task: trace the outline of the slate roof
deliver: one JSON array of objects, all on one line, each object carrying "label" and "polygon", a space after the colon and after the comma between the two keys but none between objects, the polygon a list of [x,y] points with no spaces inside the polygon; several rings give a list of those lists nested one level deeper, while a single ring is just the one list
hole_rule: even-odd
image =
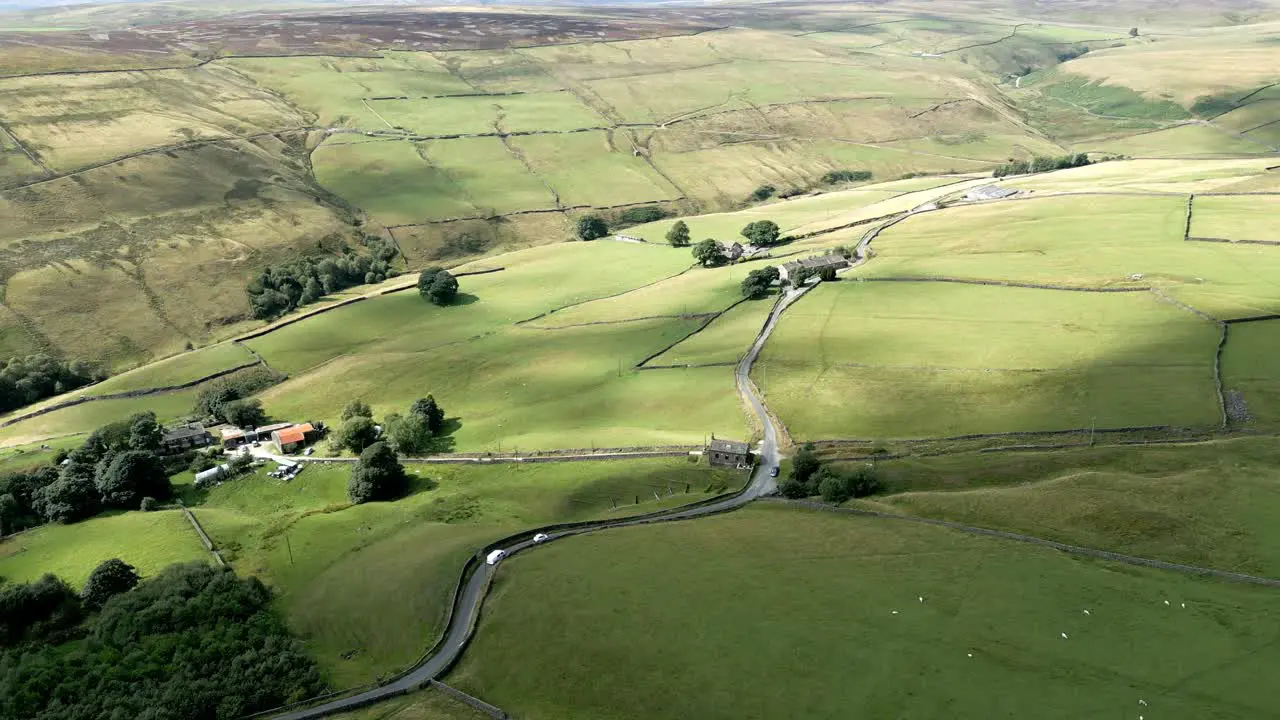
[{"label": "slate roof", "polygon": [[202,424],[194,424],[182,426],[168,430],[162,435],[162,442],[179,440],[206,435],[207,433]]},{"label": "slate roof", "polygon": [[731,441],[719,439],[711,439],[709,446],[710,451],[734,454],[742,454],[744,455],[749,453],[749,447],[747,443],[743,442]]}]

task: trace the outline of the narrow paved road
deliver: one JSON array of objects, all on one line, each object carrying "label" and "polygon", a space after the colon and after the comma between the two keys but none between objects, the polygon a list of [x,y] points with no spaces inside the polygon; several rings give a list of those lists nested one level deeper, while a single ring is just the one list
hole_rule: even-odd
[{"label": "narrow paved road", "polygon": [[[542,544],[598,530],[688,519],[719,513],[739,508],[757,498],[774,492],[777,484],[769,471],[779,463],[776,431],[758,389],[750,378],[750,370],[781,315],[791,304],[814,286],[810,285],[786,293],[775,305],[767,322],[735,369],[737,390],[749,403],[763,431],[763,440],[757,452],[758,462],[754,474],[743,492],[716,502],[630,519],[604,520],[567,530],[550,532]],[[322,717],[368,705],[416,690],[443,673],[454,663],[467,646],[497,565],[482,564],[467,580],[438,650],[405,674],[385,685],[308,708],[290,711],[275,716],[277,720],[300,720]],[[532,539],[504,548],[508,557],[534,546]]]}]

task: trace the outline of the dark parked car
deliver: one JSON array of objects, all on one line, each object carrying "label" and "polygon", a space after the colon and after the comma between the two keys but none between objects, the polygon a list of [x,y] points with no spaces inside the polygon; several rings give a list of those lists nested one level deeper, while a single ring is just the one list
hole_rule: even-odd
[{"label": "dark parked car", "polygon": [[770,469],[770,476],[776,478],[779,474],[779,467],[775,466]]}]

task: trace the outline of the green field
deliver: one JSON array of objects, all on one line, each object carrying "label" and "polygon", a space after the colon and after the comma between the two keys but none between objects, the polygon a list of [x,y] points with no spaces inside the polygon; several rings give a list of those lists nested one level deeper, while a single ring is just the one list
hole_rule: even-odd
[{"label": "green field", "polygon": [[916,216],[885,231],[872,244],[877,256],[865,271],[874,276],[943,276],[1094,287],[1149,284],[1212,316],[1230,319],[1280,310],[1272,278],[1280,276],[1280,254],[1264,246],[1237,246],[1183,242],[1186,197],[1065,196],[955,208]]},{"label": "green field", "polygon": [[1191,237],[1221,238],[1234,241],[1243,240],[1260,240],[1280,243],[1280,196],[1197,196],[1194,202],[1191,230]]},{"label": "green field", "polygon": [[1007,453],[962,453],[953,456],[882,461],[875,466],[889,488],[887,496],[854,502],[854,506],[929,517],[1035,535],[1063,542],[1157,559],[1271,577],[1280,576],[1280,552],[1273,518],[1280,509],[1280,477],[1276,472],[1277,449],[1270,438],[1247,438],[1178,446],[1148,447],[1079,447],[1065,450]]},{"label": "green field", "polygon": [[438,135],[504,132],[563,131],[604,127],[604,120],[568,92],[549,92],[497,97],[457,97],[379,101],[373,105],[377,113],[394,125],[420,135]]},{"label": "green field", "polygon": [[[1130,717],[1146,712],[1172,718],[1253,718],[1270,712],[1265,670],[1280,659],[1270,639],[1278,629],[1271,590],[1204,581],[1170,573],[1075,559],[1049,550],[935,528],[777,507],[755,508],[694,522],[598,533],[548,546],[503,564],[471,648],[447,681],[522,718],[848,717],[851,713],[873,717]],[[679,667],[679,692],[671,692],[672,667]]]},{"label": "green field", "polygon": [[718,363],[735,363],[744,355],[759,333],[773,305],[774,296],[740,304],[715,319],[707,328],[651,361],[650,365],[700,365]]},{"label": "green field", "polygon": [[1273,427],[1280,422],[1280,368],[1276,362],[1280,349],[1280,320],[1232,325],[1228,331],[1228,342],[1223,352],[1222,367],[1224,388],[1241,393],[1248,414],[1259,427]]},{"label": "green field", "polygon": [[1134,157],[1163,157],[1255,154],[1265,152],[1269,149],[1246,138],[1242,138],[1218,128],[1199,124],[1191,124],[1120,139],[1081,143],[1077,149],[1090,152],[1111,153]]},{"label": "green field", "polygon": [[146,411],[155,412],[161,423],[188,416],[192,410],[198,389],[185,390],[134,398],[109,399],[93,401],[53,411],[0,429],[0,443],[6,446],[21,445],[41,440],[79,433],[87,433],[109,423],[123,420],[135,413]]},{"label": "green field", "polygon": [[1146,294],[1102,294],[935,283],[844,282],[820,287],[787,311],[752,373],[770,405],[794,437],[802,439],[923,437],[1033,430],[1161,425],[1212,426],[1218,417],[1212,370],[1218,327]]},{"label": "green field", "polygon": [[[416,487],[410,496],[397,502],[349,506],[346,495],[349,465],[312,465],[289,484],[258,474],[228,482],[206,493],[189,495],[189,503],[208,533],[239,572],[258,575],[275,587],[286,616],[338,688],[366,682],[378,674],[401,669],[433,643],[462,564],[475,549],[501,536],[540,524],[648,511],[696,500],[742,482],[742,476],[677,459],[484,466],[446,465],[412,466]],[[367,612],[371,598],[377,598],[378,612]]]},{"label": "green field", "polygon": [[173,563],[211,559],[190,524],[177,509],[144,513],[139,511],[95,517],[72,525],[47,525],[8,537],[0,545],[0,577],[11,582],[30,582],[47,573],[52,573],[79,587],[99,563],[112,558],[119,558],[136,567],[143,577],[153,575]]},{"label": "green field", "polygon": [[241,345],[233,343],[223,343],[195,351],[181,354],[111,378],[86,389],[83,394],[94,396],[143,389],[166,387],[182,384],[203,378],[215,373],[255,362],[254,355]]},{"label": "green field", "polygon": [[523,157],[534,173],[555,188],[562,203],[569,205],[585,205],[598,207],[676,199],[680,193],[644,162],[643,158],[632,155],[632,147],[622,142],[621,135],[609,136],[603,130],[562,135],[537,135],[512,138],[510,143]]},{"label": "green field", "polygon": [[441,692],[433,690],[424,690],[405,697],[386,701],[360,710],[337,714],[333,716],[342,720],[483,720],[488,716],[446,696]]}]

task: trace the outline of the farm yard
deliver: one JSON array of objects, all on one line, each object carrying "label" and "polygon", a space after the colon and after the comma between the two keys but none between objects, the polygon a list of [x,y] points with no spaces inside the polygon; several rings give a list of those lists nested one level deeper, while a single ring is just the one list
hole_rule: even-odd
[{"label": "farm yard", "polygon": [[[974,716],[1257,718],[1270,710],[1264,670],[1276,664],[1273,588],[1193,576],[1228,571],[1276,585],[1280,390],[1279,94],[1272,12],[1135,5],[1122,20],[1079,4],[1012,8],[999,1],[891,5],[257,10],[146,3],[0,12],[0,363],[41,352],[54,367],[90,360],[107,380],[3,379],[26,404],[0,418],[0,583],[12,587],[54,571],[77,591],[100,562],[117,556],[151,579],[173,562],[216,563],[175,503],[189,507],[234,573],[266,582],[276,611],[330,691],[381,683],[440,641],[442,663],[471,601],[479,623],[441,679],[520,718]],[[108,501],[107,457],[85,470],[58,464],[84,443],[124,453],[150,438],[149,410],[159,423],[313,423],[306,455],[280,433],[253,454],[296,453],[302,473],[257,466],[229,479],[202,457],[166,459],[175,497],[160,504]],[[424,720],[475,716],[437,686],[338,717]],[[376,440],[406,463],[407,491],[364,495]],[[564,539],[550,525],[677,509],[685,522],[590,530]],[[688,452],[716,438],[757,448],[753,474],[727,469]],[[23,484],[51,479],[99,505],[77,522]],[[429,277],[440,266],[457,278],[456,296]]]}]

